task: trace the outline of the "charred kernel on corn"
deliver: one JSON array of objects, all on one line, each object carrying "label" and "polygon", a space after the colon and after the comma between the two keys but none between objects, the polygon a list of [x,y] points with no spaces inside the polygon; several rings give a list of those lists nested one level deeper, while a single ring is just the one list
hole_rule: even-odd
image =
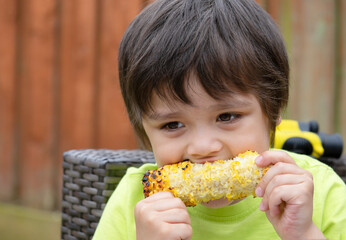
[{"label": "charred kernel on corn", "polygon": [[249,195],[256,196],[254,192],[257,185],[268,169],[259,167],[255,164],[255,160],[258,155],[256,152],[248,151],[241,154],[231,160],[219,160],[211,163],[199,164],[188,161],[184,161],[176,164],[167,165],[156,170],[147,171],[144,176],[142,182],[144,187],[143,191],[146,198],[157,192],[164,191],[172,192],[174,196],[182,199],[186,206],[194,206],[200,203],[222,198],[226,198],[232,200],[243,198]]}]

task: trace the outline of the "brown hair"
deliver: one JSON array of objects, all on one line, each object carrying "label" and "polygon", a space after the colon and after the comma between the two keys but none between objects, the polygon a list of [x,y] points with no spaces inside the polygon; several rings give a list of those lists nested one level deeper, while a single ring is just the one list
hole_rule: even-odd
[{"label": "brown hair", "polygon": [[119,72],[121,89],[131,122],[144,147],[150,149],[151,147],[142,125],[142,117],[151,107],[151,98],[154,92],[164,98],[169,97],[190,104],[189,98],[186,93],[186,81],[192,73],[196,75],[207,93],[215,99],[220,99],[224,93],[235,91],[254,94],[259,101],[263,111],[268,118],[271,130],[271,143],[273,143],[276,122],[283,107],[287,106],[289,68],[286,50],[280,32],[271,17],[259,6],[253,0],[156,0],[139,14],[129,26],[121,42],[119,54]]}]

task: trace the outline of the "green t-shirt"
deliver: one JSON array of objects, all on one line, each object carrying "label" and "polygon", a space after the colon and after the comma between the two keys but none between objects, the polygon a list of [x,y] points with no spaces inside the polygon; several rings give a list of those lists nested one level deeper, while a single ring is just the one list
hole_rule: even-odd
[{"label": "green t-shirt", "polygon": [[[207,208],[202,205],[187,208],[189,213],[193,230],[193,235],[192,239],[202,240],[207,239],[279,239],[279,238],[273,227],[266,217],[265,213],[258,209],[261,199],[250,196],[234,205],[216,209]],[[307,156],[290,153],[299,166],[313,173],[314,189],[313,212],[313,221],[317,227],[321,230],[328,239],[346,239],[346,185],[334,171],[328,166],[314,159]],[[95,233],[93,240],[115,240],[136,239],[136,232],[134,216],[134,209],[137,202],[143,199],[142,187],[141,180],[145,171],[157,168],[156,164],[145,164],[139,168],[129,168],[126,174],[121,181],[113,194],[107,204]]]}]

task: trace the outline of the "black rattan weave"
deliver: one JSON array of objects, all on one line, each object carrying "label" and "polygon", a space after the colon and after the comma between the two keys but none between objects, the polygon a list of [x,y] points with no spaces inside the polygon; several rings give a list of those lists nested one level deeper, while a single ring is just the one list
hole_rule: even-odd
[{"label": "black rattan weave", "polygon": [[64,153],[63,160],[62,218],[61,239],[69,240],[86,239],[91,239],[94,233],[106,203],[128,167],[133,166],[137,167],[148,162],[153,163],[154,159],[151,152],[140,150],[132,150],[85,149],[81,150],[72,150]]}]

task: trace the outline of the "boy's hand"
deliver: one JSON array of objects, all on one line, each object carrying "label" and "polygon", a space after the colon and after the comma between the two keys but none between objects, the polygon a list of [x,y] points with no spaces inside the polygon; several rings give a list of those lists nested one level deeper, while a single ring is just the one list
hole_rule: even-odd
[{"label": "boy's hand", "polygon": [[192,235],[192,229],[189,215],[186,206],[179,198],[175,198],[170,192],[158,192],[143,200],[138,203],[135,208],[135,219],[137,240],[141,239],[142,240],[146,239],[155,240],[167,239],[172,240],[191,239]]},{"label": "boy's hand", "polygon": [[286,153],[282,151],[266,151],[259,156],[256,160],[256,165],[263,167],[270,165],[274,165],[267,172],[259,184],[256,190],[256,195],[263,198],[259,209],[266,212],[267,217],[274,227],[279,236],[283,239],[325,239],[322,233],[314,224],[312,220],[313,206],[313,193],[314,187],[312,174],[308,171],[303,169],[296,165],[295,161]]}]

